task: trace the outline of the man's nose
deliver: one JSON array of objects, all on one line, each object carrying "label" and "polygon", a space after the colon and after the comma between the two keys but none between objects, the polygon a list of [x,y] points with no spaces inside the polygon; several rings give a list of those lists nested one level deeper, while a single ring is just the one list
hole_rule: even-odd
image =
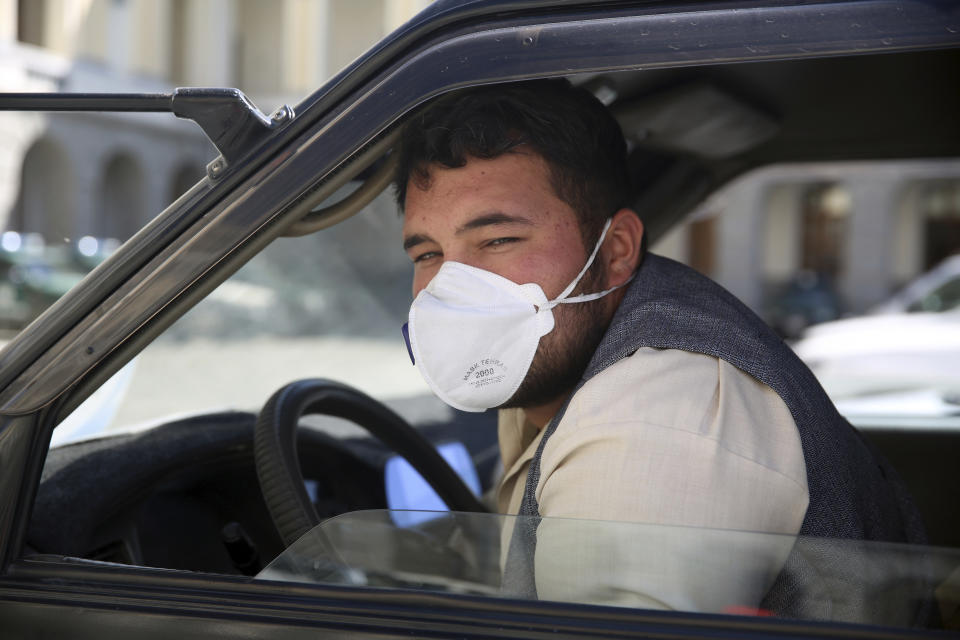
[{"label": "man's nose", "polygon": [[444,248],[442,255],[443,255],[443,262],[450,262],[467,263],[469,259],[468,253],[465,249],[457,247]]},{"label": "man's nose", "polygon": [[413,281],[412,294],[414,298],[423,290],[436,275],[445,262],[463,262],[455,258],[451,258],[445,253],[442,260],[437,264],[428,270],[419,271],[414,277]]}]

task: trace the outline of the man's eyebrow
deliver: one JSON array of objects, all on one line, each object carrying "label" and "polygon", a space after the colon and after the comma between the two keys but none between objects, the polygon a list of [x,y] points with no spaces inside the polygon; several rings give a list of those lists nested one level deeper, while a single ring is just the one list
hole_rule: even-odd
[{"label": "man's eyebrow", "polygon": [[431,240],[428,236],[421,234],[414,234],[405,238],[403,242],[403,247],[404,251],[407,251],[415,246],[420,244]]},{"label": "man's eyebrow", "polygon": [[502,224],[519,224],[532,226],[534,224],[530,219],[520,216],[507,214],[500,212],[495,212],[476,217],[458,228],[455,233],[458,235],[468,231],[487,226]]},{"label": "man's eyebrow", "polygon": [[[473,219],[456,229],[455,234],[459,235],[469,231],[488,226],[502,224],[519,224],[531,226],[535,223],[528,218],[521,216],[508,214],[500,212],[495,212],[487,214],[481,215]],[[412,248],[422,243],[434,241],[428,235],[422,234],[412,234],[404,239],[403,244],[404,251],[408,251]]]}]

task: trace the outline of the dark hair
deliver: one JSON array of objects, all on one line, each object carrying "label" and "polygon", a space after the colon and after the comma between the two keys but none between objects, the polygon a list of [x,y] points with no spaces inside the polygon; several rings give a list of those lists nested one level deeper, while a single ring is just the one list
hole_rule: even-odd
[{"label": "dark hair", "polygon": [[626,145],[619,125],[602,103],[586,90],[573,87],[566,79],[528,81],[466,89],[444,95],[413,116],[403,127],[400,143],[399,164],[395,181],[396,200],[402,212],[409,182],[423,188],[429,187],[431,164],[454,168],[463,167],[469,157],[492,159],[525,144],[545,159],[550,170],[551,184],[557,196],[571,207],[577,215],[585,247],[596,243],[605,220],[620,208],[628,205],[631,192],[626,165]]}]

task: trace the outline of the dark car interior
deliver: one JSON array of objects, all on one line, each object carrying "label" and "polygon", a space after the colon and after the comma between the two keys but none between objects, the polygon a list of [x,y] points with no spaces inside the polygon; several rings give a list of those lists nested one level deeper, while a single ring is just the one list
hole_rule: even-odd
[{"label": "dark car interior", "polygon": [[[27,538],[27,553],[52,554],[142,566],[253,575],[285,548],[269,514],[258,480],[254,460],[254,428],[257,414],[236,411],[184,418],[144,432],[82,442],[52,449],[48,457]],[[338,439],[308,425],[298,429],[297,451],[304,480],[315,484],[314,506],[321,519],[354,510],[387,508],[383,475],[384,464],[393,453],[376,439],[361,437]],[[453,422],[424,425],[420,432],[432,443],[460,440],[472,455],[484,490],[489,489],[497,457],[494,414],[459,414]]]}]

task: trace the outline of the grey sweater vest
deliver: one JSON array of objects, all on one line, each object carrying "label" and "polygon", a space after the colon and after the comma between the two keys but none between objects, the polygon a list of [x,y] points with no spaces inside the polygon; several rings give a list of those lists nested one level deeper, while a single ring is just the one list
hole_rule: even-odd
[{"label": "grey sweater vest", "polygon": [[[689,268],[668,259],[648,253],[580,381],[577,389],[598,373],[642,347],[683,350],[714,356],[731,364],[773,389],[783,399],[797,426],[804,455],[810,501],[800,532],[802,536],[918,543],[926,542],[921,519],[912,501],[893,469],[870,449],[857,431],[839,414],[810,370],[801,362],[791,349],[757,316],[725,289]],[[805,617],[816,614],[802,595],[809,581],[802,558],[792,556],[763,604],[781,615]],[[505,582],[508,589],[534,595],[532,552],[535,544],[536,517],[528,527],[518,526],[512,547]],[[548,425],[530,468],[519,515],[540,516],[535,493],[540,477],[540,462],[543,450],[565,413],[565,405]]]}]

